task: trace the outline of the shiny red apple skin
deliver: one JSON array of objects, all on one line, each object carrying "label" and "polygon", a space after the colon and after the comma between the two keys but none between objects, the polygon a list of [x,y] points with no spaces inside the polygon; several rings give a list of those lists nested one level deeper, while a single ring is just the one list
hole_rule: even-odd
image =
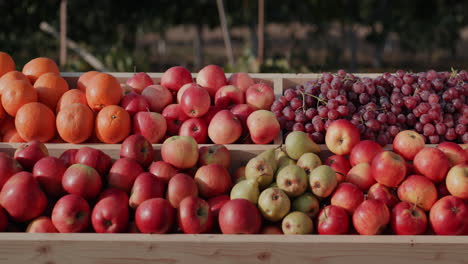
[{"label": "shiny red apple skin", "polygon": [[108,173],[112,163],[111,157],[100,150],[89,147],[81,147],[77,152],[75,156],[75,163],[83,164],[91,167],[97,170],[100,175],[104,175]]},{"label": "shiny red apple skin", "polygon": [[77,151],[78,153],[78,149],[67,149],[60,155],[59,159],[60,159],[65,163],[66,167],[68,167],[73,164],[75,164],[76,156]]},{"label": "shiny red apple skin", "polygon": [[153,85],[154,83],[150,76],[146,73],[142,72],[138,73],[136,73],[130,78],[126,81],[126,84],[132,87],[135,92],[139,94],[140,94],[143,89],[150,85]]},{"label": "shiny red apple skin", "polygon": [[162,160],[170,164],[176,168],[181,169],[186,169],[191,168],[195,166],[198,160],[198,145],[196,141],[192,137],[188,136],[172,136],[164,141],[161,148],[161,152]]},{"label": "shiny red apple skin", "polygon": [[350,154],[355,145],[359,144],[360,138],[360,134],[356,126],[349,121],[344,119],[340,119],[332,122],[328,128],[326,132],[325,138],[325,142],[328,149],[333,153],[339,155],[346,155]]},{"label": "shiny red apple skin", "polygon": [[329,166],[336,172],[336,176],[339,183],[344,181],[347,174],[351,168],[351,166],[349,160],[343,156],[339,155],[335,155],[331,156],[326,159],[324,164]]},{"label": "shiny red apple skin", "polygon": [[219,212],[221,209],[230,199],[229,195],[221,195],[219,196],[213,197],[207,200],[208,203],[210,207],[210,209],[213,215],[213,221],[216,226],[218,226],[218,220]]},{"label": "shiny red apple skin", "polygon": [[58,158],[54,157],[44,157],[35,164],[32,171],[33,175],[41,187],[44,192],[49,196],[55,197],[59,197],[64,194],[64,190],[62,186],[62,179],[63,175],[67,168],[66,163],[62,160]]},{"label": "shiny red apple skin", "polygon": [[429,211],[433,205],[437,200],[437,190],[433,182],[427,178],[423,176],[419,175],[410,175],[402,182],[398,188],[398,196],[401,201],[405,201],[410,203],[415,204],[425,211]]},{"label": "shiny red apple skin", "polygon": [[425,142],[423,136],[412,130],[405,130],[398,133],[395,137],[393,141],[393,151],[398,154],[402,156],[406,160],[413,160],[416,154],[425,147]]},{"label": "shiny red apple skin", "polygon": [[180,127],[185,120],[189,119],[189,118],[184,112],[180,104],[170,104],[163,109],[162,114],[163,116],[166,120],[167,128],[167,132],[171,135],[176,135],[179,133]]},{"label": "shiny red apple skin", "polygon": [[165,189],[165,184],[162,180],[157,178],[152,174],[148,172],[144,172],[137,176],[132,188],[131,193],[129,200],[129,204],[131,208],[135,209],[143,202],[152,198],[160,198],[164,197]]},{"label": "shiny red apple skin", "polygon": [[32,141],[21,145],[16,150],[14,154],[14,158],[18,161],[25,170],[31,171],[33,167],[36,162],[44,157],[50,156],[48,150],[44,143],[37,140]]},{"label": "shiny red apple skin", "polygon": [[135,92],[130,92],[123,97],[120,103],[120,106],[126,110],[130,115],[132,118],[137,112],[147,111],[150,109],[150,105],[146,98],[139,94]]},{"label": "shiny red apple skin", "polygon": [[222,87],[216,92],[214,99],[216,107],[217,106],[222,109],[229,109],[237,105],[245,103],[244,102],[244,93],[239,89],[235,86],[231,85],[227,85]]},{"label": "shiny red apple skin", "polygon": [[364,235],[377,235],[382,233],[390,221],[390,212],[387,206],[383,202],[376,200],[366,200],[357,207],[354,213],[352,218],[354,227],[359,234]]},{"label": "shiny red apple skin", "polygon": [[200,167],[205,165],[212,164],[218,164],[223,166],[227,169],[229,169],[231,162],[231,156],[229,151],[224,145],[218,144],[214,144],[216,145],[203,146],[199,148],[199,157],[198,164]]},{"label": "shiny red apple skin", "polygon": [[386,186],[379,183],[375,183],[375,184],[371,186],[367,193],[367,198],[370,199],[380,200],[382,202],[387,205],[390,209],[394,207],[399,201],[395,188],[390,188]]},{"label": "shiny red apple skin", "polygon": [[196,79],[196,83],[201,86],[205,88],[209,93],[210,97],[214,97],[218,89],[227,84],[227,80],[224,71],[219,66],[215,65],[207,65],[198,72]]},{"label": "shiny red apple skin", "polygon": [[143,90],[141,94],[142,97],[145,98],[149,105],[149,110],[153,112],[159,113],[163,112],[162,111],[165,107],[173,102],[173,97],[171,92],[166,88],[160,85],[150,85]]},{"label": "shiny red apple skin", "polygon": [[128,227],[129,219],[130,215],[128,205],[128,197],[126,194],[119,191],[113,191],[113,194],[109,194],[104,197],[97,202],[92,211],[91,216],[91,222],[94,229],[96,233],[122,233],[126,231]]},{"label": "shiny red apple skin", "polygon": [[234,199],[227,202],[221,209],[219,213],[219,225],[221,230],[223,234],[256,234],[260,231],[262,223],[262,219],[259,211],[256,206],[249,201],[244,199]]},{"label": "shiny red apple skin", "polygon": [[19,162],[18,161],[7,154],[3,152],[0,152],[0,190],[8,179],[15,174],[19,172],[23,169]]},{"label": "shiny red apple skin", "polygon": [[202,88],[201,86],[195,83],[186,83],[188,84],[184,84],[177,92],[176,99],[177,97],[177,104],[180,104],[183,94],[187,89],[192,87],[197,88]]},{"label": "shiny red apple skin", "polygon": [[199,168],[196,173],[194,178],[199,190],[199,192],[202,197],[209,198],[225,194],[230,190],[231,186],[231,177],[228,171],[224,166],[217,164],[208,164],[210,165],[205,165]]},{"label": "shiny red apple skin", "polygon": [[396,187],[402,182],[406,175],[406,169],[405,160],[399,155],[393,152],[389,151],[382,151],[376,155],[372,161],[371,166],[372,175],[377,182],[382,184],[388,187]]},{"label": "shiny red apple skin", "polygon": [[352,214],[355,210],[364,200],[364,192],[355,185],[351,183],[344,182],[339,184],[335,190],[331,198],[331,205],[337,206],[345,209],[348,213]]},{"label": "shiny red apple skin", "polygon": [[174,224],[175,216],[175,211],[174,209],[167,200],[160,198],[153,198],[143,202],[136,210],[135,215],[135,222],[137,226],[141,233],[145,233],[162,234],[170,232]]},{"label": "shiny red apple skin", "polygon": [[30,223],[26,229],[26,232],[31,233],[57,233],[60,232],[56,229],[51,220],[50,217],[46,216],[41,216],[30,222]]},{"label": "shiny red apple skin", "polygon": [[154,175],[157,178],[161,180],[167,185],[167,184],[172,177],[177,174],[177,170],[171,165],[170,164],[163,161],[155,161],[149,166],[148,171]]},{"label": "shiny red apple skin", "polygon": [[450,162],[450,167],[452,167],[459,164],[464,164],[468,163],[468,155],[463,148],[459,145],[453,142],[449,142],[447,141],[441,143],[437,145],[437,148],[446,154]]},{"label": "shiny red apple skin", "polygon": [[429,220],[433,230],[436,235],[464,235],[468,234],[468,206],[464,200],[460,198],[453,196],[445,196],[436,202],[431,209],[429,215]]},{"label": "shiny red apple skin", "polygon": [[185,84],[193,82],[193,79],[189,70],[182,66],[175,66],[166,70],[163,74],[161,78],[161,85],[171,90],[176,91],[177,91]]},{"label": "shiny red apple skin", "polygon": [[213,215],[210,209],[208,202],[198,197],[190,196],[183,199],[180,203],[178,210],[178,222],[180,227],[184,233],[189,234],[197,234],[206,233],[211,230],[213,223]]},{"label": "shiny red apple skin", "polygon": [[250,137],[255,144],[267,144],[272,142],[277,136],[280,132],[280,126],[278,121],[273,113],[269,111],[265,110],[257,110],[249,115],[247,119],[246,124],[250,134]]},{"label": "shiny red apple skin", "polygon": [[365,162],[370,164],[375,156],[383,150],[382,146],[381,146],[376,142],[369,140],[363,140],[354,146],[349,156],[349,161],[351,165],[352,166],[357,165],[356,164]]},{"label": "shiny red apple skin", "polygon": [[416,172],[427,177],[435,183],[438,183],[444,180],[450,167],[450,162],[445,153],[440,150],[436,148],[429,147],[425,147],[415,155],[413,162]]},{"label": "shiny red apple skin", "polygon": [[184,121],[180,128],[179,135],[182,136],[189,136],[193,137],[198,144],[202,144],[207,143],[208,135],[208,128],[206,124],[203,119],[199,118],[191,118],[185,121]]},{"label": "shiny red apple skin", "polygon": [[109,186],[118,188],[128,193],[131,189],[137,176],[143,172],[143,168],[141,166],[136,160],[128,158],[120,158],[113,164],[107,176],[107,181]]},{"label": "shiny red apple skin", "polygon": [[215,115],[208,126],[208,135],[211,140],[216,144],[231,144],[235,142],[235,141],[239,139],[242,133],[242,126],[240,120],[236,117],[228,110],[221,110]]},{"label": "shiny red apple skin", "polygon": [[189,196],[198,196],[198,189],[197,185],[192,177],[186,174],[178,173],[170,179],[167,187],[166,198],[174,208],[178,208],[181,201],[185,198]]},{"label": "shiny red apple skin", "polygon": [[229,77],[228,82],[229,85],[233,85],[240,89],[241,91],[245,93],[249,87],[250,87],[255,84],[254,80],[250,76],[248,73],[240,72],[236,73],[234,73]]},{"label": "shiny red apple skin", "polygon": [[207,90],[201,87],[190,87],[186,89],[181,98],[181,102],[180,103],[182,110],[187,116],[191,118],[195,118],[200,117],[207,113],[210,107],[211,99],[209,94]]},{"label": "shiny red apple skin", "polygon": [[165,118],[161,114],[154,112],[138,112],[133,118],[133,134],[140,134],[146,138],[151,144],[155,144],[159,143],[166,133],[167,129],[167,123]]},{"label": "shiny red apple skin", "polygon": [[391,215],[391,226],[394,233],[398,235],[422,235],[427,231],[428,222],[426,214],[422,209],[407,202],[401,202],[393,207]]},{"label": "shiny red apple skin", "polygon": [[86,165],[80,164],[75,164],[67,168],[62,177],[62,187],[66,192],[80,196],[87,200],[92,200],[98,196],[103,184],[101,177],[95,169]]},{"label": "shiny red apple skin", "polygon": [[348,173],[345,179],[346,182],[348,182],[352,183],[357,186],[362,190],[365,191],[369,190],[370,187],[376,183],[375,179],[372,177],[372,173],[370,164],[366,163],[359,163],[351,168]]},{"label": "shiny red apple skin", "polygon": [[264,83],[259,83],[251,86],[246,90],[245,95],[245,102],[250,105],[258,109],[269,110],[274,101],[275,97],[273,88],[268,85]]},{"label": "shiny red apple skin", "polygon": [[86,231],[90,223],[90,219],[91,211],[90,207],[87,201],[78,195],[70,194],[65,196],[64,196],[58,200],[53,209],[51,218],[54,225],[60,233],[75,233],[82,232]]},{"label": "shiny red apple skin", "polygon": [[154,151],[151,143],[142,135],[137,134],[135,135],[131,135],[124,140],[121,145],[120,152],[120,158],[130,158],[135,160],[144,167],[146,167],[153,161],[154,157]]},{"label": "shiny red apple skin", "polygon": [[324,207],[318,216],[317,230],[320,235],[343,235],[348,233],[349,227],[349,217],[347,211],[339,206],[330,205],[325,207]]}]

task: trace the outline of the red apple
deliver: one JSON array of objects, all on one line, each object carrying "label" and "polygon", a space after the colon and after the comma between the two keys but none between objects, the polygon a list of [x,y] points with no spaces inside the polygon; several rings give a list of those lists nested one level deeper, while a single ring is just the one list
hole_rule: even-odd
[{"label": "red apple", "polygon": [[76,233],[86,231],[88,227],[90,222],[90,218],[91,210],[89,205],[86,200],[79,196],[71,194],[64,196],[59,200],[58,200],[53,209],[51,218],[54,225],[60,233]]},{"label": "red apple", "polygon": [[463,164],[468,162],[468,157],[464,149],[459,145],[453,142],[443,142],[438,145],[437,144],[437,148],[446,154],[450,162],[450,166],[452,167],[459,164]]},{"label": "red apple", "polygon": [[398,196],[400,200],[414,204],[426,211],[429,211],[432,206],[437,200],[437,191],[434,183],[427,178],[423,176],[419,175],[411,175],[401,183],[401,184],[398,188]]},{"label": "red apple", "polygon": [[15,174],[21,171],[22,171],[22,167],[19,162],[7,154],[3,152],[0,152],[0,190],[8,179]]},{"label": "red apple", "polygon": [[150,85],[153,85],[154,83],[150,76],[146,73],[142,72],[138,73],[135,73],[131,78],[126,81],[126,84],[132,87],[134,91],[138,93],[139,95],[143,90],[143,89]]},{"label": "red apple", "polygon": [[160,179],[159,179],[152,174],[148,172],[144,172],[137,176],[132,188],[131,193],[129,200],[130,207],[135,209],[143,202],[152,198],[160,198],[164,197],[165,183]]},{"label": "red apple", "polygon": [[62,185],[64,190],[71,194],[74,194],[82,197],[87,200],[91,200],[97,197],[100,191],[102,186],[102,182],[101,177],[95,169],[86,165],[80,164],[75,164],[67,168],[63,175],[62,180]]},{"label": "red apple", "polygon": [[140,134],[144,136],[151,144],[159,143],[166,133],[167,129],[167,125],[166,120],[161,114],[154,112],[138,112],[133,118],[133,134]]},{"label": "red apple", "polygon": [[250,87],[255,84],[254,80],[250,77],[248,73],[240,72],[236,73],[234,73],[229,77],[228,82],[229,85],[233,85],[240,89],[243,93],[245,93],[249,87]]},{"label": "red apple", "polygon": [[192,118],[187,120],[181,125],[179,133],[180,136],[189,136],[193,137],[198,144],[202,144],[207,142],[208,135],[207,131],[208,129],[203,119],[199,118]]},{"label": "red apple", "polygon": [[355,145],[359,143],[360,139],[360,135],[358,130],[356,126],[349,121],[344,119],[340,119],[332,122],[328,128],[326,132],[325,138],[325,142],[328,149],[333,153],[339,155],[346,155],[350,154]]},{"label": "red apple", "polygon": [[460,198],[453,196],[446,196],[437,201],[433,206],[430,211],[429,217],[432,228],[437,235],[466,235],[468,230],[468,206],[464,200]]},{"label": "red apple", "polygon": [[446,155],[440,150],[436,148],[429,147],[425,147],[415,155],[413,163],[415,168],[418,174],[421,174],[427,177],[435,183],[438,183],[444,180],[450,167],[450,162]]},{"label": "red apple", "polygon": [[215,105],[222,109],[227,109],[231,108],[236,105],[243,104],[244,102],[244,95],[242,91],[235,86],[231,85],[227,85],[222,87],[216,92],[214,100],[215,100]]},{"label": "red apple", "polygon": [[179,133],[180,127],[185,120],[189,119],[189,118],[182,110],[182,108],[180,104],[170,104],[164,108],[162,114],[163,116],[166,120],[167,128],[167,132],[171,135],[176,135]]},{"label": "red apple", "polygon": [[353,223],[356,230],[359,234],[364,235],[376,235],[380,234],[384,231],[390,220],[390,212],[388,208],[385,204],[380,201],[376,200],[366,200],[357,207],[353,215]]},{"label": "red apple", "polygon": [[402,182],[406,175],[406,169],[405,160],[399,155],[393,152],[389,151],[382,151],[376,155],[372,161],[371,166],[372,175],[377,182],[389,187],[396,187]]},{"label": "red apple", "polygon": [[47,198],[40,188],[38,184],[31,173],[27,172],[19,172],[9,178],[5,183],[0,193],[0,204],[8,213],[13,220],[20,222],[25,222],[33,219],[39,216],[43,212],[47,205]]},{"label": "red apple", "polygon": [[177,103],[180,104],[181,102],[182,96],[183,94],[187,89],[192,87],[197,88],[202,88],[202,87],[195,83],[186,83],[188,84],[184,84],[177,92],[177,96],[176,94],[177,99]]},{"label": "red apple", "polygon": [[280,126],[278,121],[273,113],[269,111],[265,110],[257,110],[249,115],[246,122],[248,129],[250,133],[250,137],[255,144],[267,144],[274,140],[280,131]]},{"label": "red apple", "polygon": [[149,109],[153,112],[161,113],[162,111],[165,107],[173,102],[173,98],[172,94],[168,89],[163,86],[159,85],[151,85],[147,87],[142,91],[141,95],[149,104]]},{"label": "red apple", "polygon": [[208,198],[224,194],[228,192],[231,186],[231,177],[227,169],[221,165],[217,164],[208,164],[210,165],[205,165],[199,168],[196,173],[194,178],[199,190],[200,195],[204,197]]},{"label": "red apple", "polygon": [[100,193],[100,194],[97,199],[97,201],[100,201],[106,198],[107,198],[111,197],[120,201],[119,203],[122,204],[128,204],[129,200],[127,193],[120,189],[112,187],[110,187],[105,189]]},{"label": "red apple", "polygon": [[132,118],[136,113],[144,111],[149,111],[150,107],[150,105],[148,101],[141,95],[137,93],[133,92],[126,94],[122,99],[120,103],[120,106],[126,110],[130,115]]},{"label": "red apple", "polygon": [[43,190],[47,195],[55,197],[59,197],[63,195],[64,191],[62,184],[62,179],[63,175],[67,168],[67,167],[64,161],[58,158],[54,157],[44,157],[35,164],[32,172],[37,181]]},{"label": "red apple", "polygon": [[413,160],[415,156],[420,150],[424,148],[425,142],[423,136],[412,130],[405,130],[398,133],[395,137],[393,141],[393,151],[400,155],[407,160]]},{"label": "red apple", "polygon": [[182,95],[180,104],[183,112],[189,117],[200,117],[207,113],[209,109],[211,100],[207,90],[202,87],[189,87]]},{"label": "red apple", "polygon": [[245,98],[246,103],[258,109],[269,110],[275,99],[275,96],[273,88],[272,88],[268,85],[264,83],[259,83],[251,86],[246,90],[245,95],[246,100]]},{"label": "red apple", "polygon": [[267,226],[263,226],[259,233],[259,234],[272,235],[282,235],[284,234],[281,228],[275,225],[269,225]]},{"label": "red apple", "polygon": [[30,142],[22,144],[17,149],[14,154],[14,158],[18,161],[25,170],[31,171],[33,167],[36,162],[44,157],[50,156],[47,148],[44,144],[37,140],[35,140]]},{"label": "red apple", "polygon": [[231,108],[230,111],[241,121],[243,130],[243,135],[248,135],[247,118],[248,120],[249,115],[257,110],[256,108],[250,105],[246,104],[238,104]]},{"label": "red apple", "polygon": [[186,174],[180,173],[172,177],[169,181],[166,194],[167,199],[174,208],[178,208],[181,201],[185,198],[189,196],[198,196],[198,190],[197,185],[192,177]]},{"label": "red apple", "polygon": [[153,161],[154,155],[154,151],[151,143],[142,135],[137,134],[135,135],[131,135],[125,139],[121,145],[120,152],[120,158],[130,158],[135,160],[142,166],[146,167]]},{"label": "red apple", "polygon": [[208,127],[208,135],[212,141],[216,144],[230,144],[235,142],[241,136],[242,132],[242,126],[238,118],[233,115],[229,110],[221,110],[214,116],[210,123]]},{"label": "red apple", "polygon": [[175,66],[170,68],[164,72],[161,78],[161,85],[169,89],[176,91],[178,91],[184,84],[193,82],[193,80],[190,71],[189,71],[185,68],[181,66]]},{"label": "red apple", "polygon": [[355,211],[355,210],[364,200],[364,192],[355,185],[351,183],[344,183],[340,183],[335,190],[335,191],[331,198],[331,205],[338,206],[344,209],[351,214]]},{"label": "red apple", "polygon": [[245,166],[242,166],[238,168],[232,176],[232,183],[237,183],[242,180],[244,180],[246,179],[245,172]]},{"label": "red apple", "polygon": [[371,186],[367,193],[367,198],[370,199],[379,200],[385,204],[388,206],[386,207],[393,208],[399,201],[399,200],[397,196],[396,191],[394,188],[390,188],[384,185],[377,183],[375,183],[375,184]]},{"label": "red apple", "polygon": [[177,170],[171,165],[170,164],[163,161],[157,161],[152,163],[148,169],[148,171],[154,175],[157,178],[161,180],[166,184],[167,184],[172,177],[177,174]]},{"label": "red apple", "polygon": [[202,166],[210,164],[218,164],[223,166],[227,169],[229,169],[231,162],[231,158],[229,150],[223,145],[215,144],[216,145],[204,146],[199,149],[199,155],[198,166]]},{"label": "red apple", "polygon": [[51,220],[48,216],[42,216],[37,218],[30,222],[30,223],[26,229],[26,232],[31,233],[56,233],[60,232],[56,229]]},{"label": "red apple", "polygon": [[259,211],[256,206],[249,201],[244,199],[234,199],[227,202],[221,209],[219,213],[219,225],[221,230],[223,234],[255,234],[259,233],[262,223],[262,218]]},{"label": "red apple", "polygon": [[91,214],[91,222],[94,229],[96,233],[121,233],[126,231],[128,227],[129,220],[128,197],[126,194],[118,191],[112,191],[113,193],[109,193],[97,202]]},{"label": "red apple", "polygon": [[112,166],[108,175],[107,176],[107,181],[109,186],[118,188],[128,193],[131,189],[137,176],[141,174],[143,170],[139,163],[137,163],[134,159],[126,158],[121,158],[116,161]]},{"label": "red apple", "polygon": [[213,224],[213,215],[211,211],[208,203],[204,200],[200,198],[192,196],[190,196],[183,199],[180,203],[178,210],[178,222],[180,227],[184,233],[189,234],[197,234],[209,232]]},{"label": "red apple", "polygon": [[106,175],[112,165],[112,161],[109,155],[106,154],[100,150],[88,147],[82,147],[77,151],[75,158],[75,163],[83,164],[91,167],[97,170],[100,175]]},{"label": "red apple", "polygon": [[447,182],[443,181],[436,185],[436,186],[438,194],[438,199],[442,198],[443,197],[451,195],[447,188],[446,183]]},{"label": "red apple", "polygon": [[398,235],[423,235],[426,231],[428,226],[426,213],[422,209],[407,202],[400,202],[392,209],[391,220],[391,226],[394,233]]},{"label": "red apple", "polygon": [[213,219],[214,225],[218,226],[218,220],[219,212],[221,209],[230,199],[229,195],[221,195],[219,196],[213,197],[208,200],[207,201],[210,207],[210,209],[213,215]]},{"label": "red apple", "polygon": [[447,175],[446,180],[446,186],[448,190],[453,196],[458,197],[464,199],[468,199],[468,164],[458,164],[450,169]]},{"label": "red apple", "polygon": [[218,89],[223,86],[227,85],[227,80],[224,72],[219,66],[215,65],[208,65],[201,69],[198,73],[196,79],[196,83],[206,89],[211,97],[215,98],[214,97]]},{"label": "red apple", "polygon": [[167,162],[177,168],[181,169],[185,169],[190,168],[195,166],[198,160],[198,145],[196,141],[192,137],[188,136],[173,136],[165,140],[161,148],[161,154],[163,161]]},{"label": "red apple", "polygon": [[135,213],[135,222],[140,232],[145,233],[150,233],[161,234],[168,233],[172,228],[174,224],[175,210],[167,200],[160,198],[153,198],[143,202],[137,209]]},{"label": "red apple", "polygon": [[351,152],[349,156],[349,159],[351,166],[357,165],[356,164],[365,162],[370,164],[375,156],[382,151],[383,151],[383,148],[377,143],[373,141],[369,140],[363,140],[365,141],[361,141],[353,147]]},{"label": "red apple", "polygon": [[75,163],[76,158],[76,154],[78,151],[78,149],[67,149],[60,155],[59,159],[63,161],[66,167],[68,167],[73,164]]},{"label": "red apple", "polygon": [[351,167],[350,163],[348,159],[342,156],[338,155],[334,155],[327,158],[324,164],[329,166],[336,172],[336,176],[339,183],[344,181],[347,174],[351,168]]},{"label": "red apple", "polygon": [[216,106],[210,106],[210,107],[207,113],[202,117],[206,124],[210,124],[210,123],[213,118],[218,112],[222,110]]},{"label": "red apple", "polygon": [[371,168],[370,164],[366,163],[359,163],[350,169],[346,177],[345,181],[348,182],[352,183],[361,189],[361,190],[366,191],[374,184],[376,183],[375,179],[372,177]]},{"label": "red apple", "polygon": [[348,233],[349,225],[349,217],[346,210],[338,206],[330,205],[323,208],[318,217],[317,230],[320,235],[343,235]]}]

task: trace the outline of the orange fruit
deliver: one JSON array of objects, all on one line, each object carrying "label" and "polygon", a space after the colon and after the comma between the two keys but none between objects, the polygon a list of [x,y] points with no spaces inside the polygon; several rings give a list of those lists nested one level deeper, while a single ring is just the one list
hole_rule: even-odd
[{"label": "orange fruit", "polygon": [[56,120],[56,124],[57,130],[60,136],[63,140],[67,142],[76,144],[81,143],[87,140],[91,135],[93,131],[94,125],[94,113],[87,105],[76,103],[77,104],[72,104],[65,107],[57,114]]},{"label": "orange fruit", "polygon": [[99,140],[105,143],[115,144],[125,139],[130,133],[131,125],[131,121],[130,116],[126,110],[119,106],[115,105],[105,106],[96,116],[95,131],[96,135]]},{"label": "orange fruit", "polygon": [[33,102],[24,105],[19,109],[15,118],[15,126],[18,133],[20,137],[27,141],[38,140],[41,142],[47,142],[53,138],[54,138],[56,129],[55,120],[55,116],[51,109],[45,105],[41,103],[37,102]]},{"label": "orange fruit", "polygon": [[87,87],[90,80],[96,75],[100,73],[101,72],[95,71],[89,71],[81,75],[77,81],[77,89],[82,90],[80,91],[86,92],[86,87]]},{"label": "orange fruit", "polygon": [[3,142],[7,142],[12,143],[16,142],[17,143],[26,142],[25,140],[21,138],[15,128],[14,127],[10,129],[9,129],[4,135],[2,139]]},{"label": "orange fruit", "polygon": [[35,89],[28,82],[21,80],[11,80],[5,84],[6,86],[1,97],[1,101],[4,108],[7,113],[12,116],[16,116],[18,109],[24,105],[31,102],[37,102],[37,93]]},{"label": "orange fruit", "polygon": [[113,76],[109,74],[105,73],[99,73],[92,78],[89,82],[86,88],[86,97],[88,104],[92,110],[97,111],[101,110],[106,106],[119,104],[122,94],[122,90],[120,84],[117,79]]},{"label": "orange fruit", "polygon": [[68,91],[69,89],[68,83],[62,77],[55,73],[45,73],[38,78],[34,84],[34,87],[37,92],[38,97],[38,101],[45,104],[54,111],[56,110],[57,103],[64,93]]},{"label": "orange fruit", "polygon": [[13,128],[15,128],[14,122],[14,118],[13,118],[10,116],[6,115],[6,117],[1,121],[0,126],[0,136],[6,135],[4,134],[9,130]]},{"label": "orange fruit", "polygon": [[41,75],[45,73],[54,72],[52,73],[61,74],[57,65],[52,59],[44,57],[40,57],[32,60],[25,64],[22,71],[29,79],[32,85],[33,84],[34,84],[37,79]]},{"label": "orange fruit", "polygon": [[88,106],[86,98],[86,94],[80,90],[76,89],[71,89],[64,93],[57,103],[56,111],[57,113],[63,108],[69,105],[77,103],[83,104],[87,106]]},{"label": "orange fruit", "polygon": [[6,86],[6,83],[11,80],[23,80],[29,83],[30,83],[28,78],[22,73],[17,71],[12,71],[3,75],[0,79],[0,93],[1,95],[3,91]]},{"label": "orange fruit", "polygon": [[10,55],[4,52],[0,52],[0,77],[7,73],[11,71],[15,71],[16,67],[14,61]]}]

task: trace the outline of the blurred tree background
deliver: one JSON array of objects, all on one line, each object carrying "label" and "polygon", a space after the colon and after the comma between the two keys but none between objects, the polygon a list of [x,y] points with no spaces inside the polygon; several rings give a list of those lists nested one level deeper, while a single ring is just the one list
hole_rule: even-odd
[{"label": "blurred tree background", "polygon": [[[292,1],[265,0],[265,32],[264,59],[261,63],[257,60],[258,50],[258,0],[225,0],[224,5],[235,61],[234,65],[228,65],[216,0],[189,1],[185,0],[132,1],[90,0],[77,1],[69,0],[67,6],[67,37],[92,54],[111,71],[140,71],[161,72],[173,65],[184,65],[195,73],[204,65],[214,63],[222,66],[228,71],[275,72],[306,72],[333,71],[341,68],[357,72],[376,72],[389,71],[401,68],[415,71],[432,68],[443,70],[454,68],[468,68],[468,1],[444,0],[417,0],[413,1],[393,0],[314,0]],[[0,23],[0,49],[12,55],[19,68],[32,58],[40,56],[47,56],[59,61],[59,39],[40,29],[41,22],[46,22],[58,31],[60,27],[59,0],[0,0],[3,23]],[[93,68],[76,53],[68,49],[67,63],[61,71],[85,71]]]}]

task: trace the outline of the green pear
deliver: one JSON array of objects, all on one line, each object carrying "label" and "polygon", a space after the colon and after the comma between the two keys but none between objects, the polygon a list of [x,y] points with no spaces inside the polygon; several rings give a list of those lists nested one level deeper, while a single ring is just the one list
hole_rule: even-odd
[{"label": "green pear", "polygon": [[292,204],[292,210],[294,211],[298,211],[302,212],[306,214],[313,219],[314,218],[318,215],[320,207],[319,201],[318,200],[313,194],[309,193],[305,193],[300,196],[296,198],[295,199]]},{"label": "green pear", "polygon": [[305,132],[299,131],[293,131],[286,136],[285,143],[285,148],[286,152],[291,159],[297,160],[305,153],[311,152],[316,153],[320,153],[320,148]]},{"label": "green pear", "polygon": [[337,185],[337,179],[336,174],[330,166],[325,165],[321,165],[313,170],[310,174],[309,179],[310,186],[313,194],[319,197],[327,197],[332,194]]},{"label": "green pear", "polygon": [[290,158],[289,157],[284,151],[280,151],[276,152],[276,157],[277,165],[278,167],[276,172],[278,173],[280,170],[288,165],[296,164],[295,161]]},{"label": "green pear", "polygon": [[248,180],[243,180],[234,185],[232,189],[231,188],[230,199],[235,199],[240,198],[248,200],[254,204],[258,204],[257,203],[259,196],[259,191],[258,182],[254,179],[246,179]]},{"label": "green pear", "polygon": [[321,165],[322,165],[321,159],[320,158],[317,154],[313,153],[304,153],[299,159],[297,162],[297,165],[305,170],[306,173],[308,174],[317,167]]},{"label": "green pear", "polygon": [[267,187],[273,180],[274,172],[271,162],[267,161],[265,158],[259,157],[253,157],[247,164],[245,170],[245,175],[246,179],[255,179],[259,183],[259,187],[263,189]]},{"label": "green pear", "polygon": [[281,220],[285,215],[289,212],[291,204],[289,198],[286,193],[282,190],[278,188],[268,188],[262,191],[258,199],[258,206],[263,217],[267,220],[274,222]]},{"label": "green pear", "polygon": [[256,156],[262,158],[263,158],[268,161],[271,165],[273,169],[274,172],[276,172],[277,168],[277,164],[275,152],[275,151],[274,147],[273,149],[269,149],[264,151],[258,155]]},{"label": "green pear", "polygon": [[279,171],[276,178],[276,182],[279,188],[285,191],[288,196],[293,197],[299,196],[305,192],[308,186],[308,180],[307,175],[303,169],[296,165],[288,165]]},{"label": "green pear", "polygon": [[299,211],[295,211],[290,213],[285,217],[284,218],[282,222],[282,230],[285,235],[293,235],[310,234],[312,233],[314,228],[312,219],[304,213]]}]

